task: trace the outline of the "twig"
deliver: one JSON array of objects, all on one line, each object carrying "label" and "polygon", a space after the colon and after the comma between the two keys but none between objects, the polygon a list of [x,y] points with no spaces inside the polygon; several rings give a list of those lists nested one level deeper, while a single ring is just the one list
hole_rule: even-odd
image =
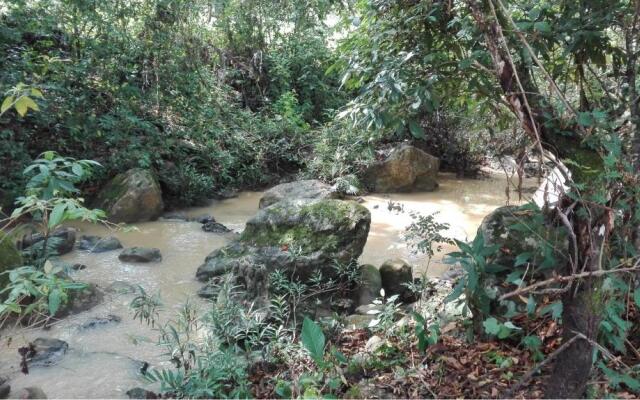
[{"label": "twig", "polygon": [[577,279],[600,276],[612,273],[617,273],[634,272],[640,270],[639,266],[637,265],[633,267],[608,270],[601,270],[585,272],[566,276],[559,276],[539,282],[533,284],[523,288],[515,290],[500,296],[499,301],[500,301],[529,292],[538,288],[558,283],[570,282]]},{"label": "twig", "polygon": [[504,394],[503,398],[513,398],[513,394],[529,382],[534,375],[543,367],[554,359],[574,342],[578,339],[583,339],[583,334],[577,334],[571,338],[571,339],[564,343],[558,348],[552,352],[549,356],[527,372],[523,377]]}]

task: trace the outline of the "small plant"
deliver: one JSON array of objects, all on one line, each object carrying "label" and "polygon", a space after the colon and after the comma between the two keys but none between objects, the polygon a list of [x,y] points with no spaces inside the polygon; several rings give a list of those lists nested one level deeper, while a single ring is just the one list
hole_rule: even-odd
[{"label": "small plant", "polygon": [[130,307],[134,312],[134,319],[137,319],[141,322],[145,322],[147,325],[154,326],[157,322],[162,304],[160,300],[159,294],[151,295],[147,294],[147,293],[142,286],[138,285],[137,288],[137,295],[131,300]]},{"label": "small plant", "polygon": [[50,261],[46,262],[43,271],[32,266],[24,266],[3,273],[9,275],[9,284],[0,292],[0,296],[8,296],[0,306],[0,316],[2,320],[0,327],[4,324],[9,315],[14,314],[21,318],[30,318],[34,321],[41,319],[46,321],[50,316],[54,316],[69,299],[71,291],[84,289],[87,285],[83,283],[74,282],[65,278],[61,267],[52,265]]}]

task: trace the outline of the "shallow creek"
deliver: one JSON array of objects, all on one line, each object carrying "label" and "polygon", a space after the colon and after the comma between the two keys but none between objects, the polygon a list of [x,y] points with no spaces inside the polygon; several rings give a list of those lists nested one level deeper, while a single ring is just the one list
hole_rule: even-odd
[{"label": "shallow creek", "polygon": [[[128,306],[132,298],[130,294],[106,293],[104,303],[90,310],[55,323],[49,330],[6,330],[0,333],[0,375],[9,375],[14,393],[22,387],[40,386],[50,398],[125,398],[127,389],[145,385],[138,372],[141,360],[156,366],[168,366],[161,354],[163,350],[152,343],[158,338],[153,329],[133,319]],[[153,222],[136,224],[137,231],[109,233],[105,227],[79,224],[80,234],[116,235],[125,247],[142,246],[160,248],[163,258],[162,262],[136,265],[123,263],[118,260],[119,251],[91,255],[77,250],[63,257],[65,261],[86,264],[87,269],[73,273],[73,279],[94,283],[104,289],[115,281],[143,286],[148,293],[160,292],[164,308],[160,318],[168,318],[188,299],[201,303],[195,294],[200,285],[195,279],[195,271],[208,253],[228,242],[233,235],[221,235],[203,232],[197,222],[160,220]],[[403,239],[404,228],[411,222],[409,211],[416,211],[424,214],[438,212],[437,220],[451,224],[450,235],[460,239],[471,239],[484,216],[505,203],[505,177],[497,175],[481,180],[458,180],[451,175],[441,174],[439,188],[436,192],[366,196],[364,204],[372,213],[372,223],[369,238],[360,261],[378,266],[387,259],[397,257],[408,259],[416,266],[416,274],[426,273],[430,276],[438,276],[448,268],[442,262],[442,254],[437,254],[428,267],[424,256],[412,254]],[[240,232],[249,218],[257,212],[261,192],[243,192],[237,198],[215,202],[208,207],[183,210],[188,216],[209,214],[234,231]],[[17,349],[37,337],[59,338],[69,343],[69,351],[56,366],[31,368],[29,375],[21,375]],[[84,330],[79,327],[94,317],[120,316],[122,321]],[[388,205],[390,200],[404,205],[404,212],[390,211]],[[535,185],[535,180],[529,180],[528,186]],[[446,247],[443,254],[452,249]],[[143,341],[144,336],[152,342]]]}]

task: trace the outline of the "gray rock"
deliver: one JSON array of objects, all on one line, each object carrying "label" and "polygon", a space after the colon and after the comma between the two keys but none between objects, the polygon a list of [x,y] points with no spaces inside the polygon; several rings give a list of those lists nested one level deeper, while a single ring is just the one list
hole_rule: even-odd
[{"label": "gray rock", "polygon": [[41,388],[37,387],[27,387],[20,390],[15,397],[15,398],[20,399],[47,399],[47,397],[45,393]]},{"label": "gray rock", "polygon": [[412,296],[411,295],[410,291],[406,285],[413,282],[412,266],[402,259],[394,259],[388,260],[380,267],[380,273],[382,282],[382,286],[385,291],[386,298],[396,295],[400,296],[400,300],[404,300]]},{"label": "gray rock", "polygon": [[93,317],[88,320],[82,324],[79,328],[79,330],[85,330],[92,329],[110,324],[116,324],[121,322],[121,317],[114,315],[110,314],[104,317]]},{"label": "gray rock", "polygon": [[366,265],[361,265],[359,269],[359,284],[356,293],[358,305],[364,305],[369,304],[376,299],[380,297],[380,291],[382,288],[381,276],[379,270],[373,265],[368,264]]},{"label": "gray rock", "polygon": [[148,169],[134,168],[116,176],[101,190],[97,197],[95,207],[104,210],[112,222],[119,223],[130,223],[154,220],[161,216],[164,206],[160,186],[155,176]]},{"label": "gray rock", "polygon": [[413,146],[406,144],[402,144],[392,150],[386,160],[376,163],[371,166],[363,173],[362,180],[363,184],[372,191],[385,193],[390,192],[433,191],[438,187],[437,178],[437,174],[439,170],[439,159],[430,155],[423,151]]},{"label": "gray rock", "polygon": [[68,343],[59,339],[45,338],[36,338],[31,344],[34,353],[27,356],[27,362],[30,367],[37,366],[49,366],[57,364],[64,356],[68,349]]},{"label": "gray rock", "polygon": [[335,274],[334,261],[346,263],[357,258],[361,254],[368,235],[371,218],[370,213],[366,208],[354,202],[335,200],[299,200],[282,201],[261,210],[247,222],[244,232],[230,244],[213,252],[205,259],[205,263],[199,267],[196,276],[201,281],[205,282],[211,278],[233,271],[235,276],[244,284],[251,280],[260,286],[258,281],[277,268],[282,269],[303,280],[307,279],[318,269],[327,275]]},{"label": "gray rock", "polygon": [[206,232],[215,233],[227,233],[232,231],[222,224],[214,221],[213,222],[209,221],[211,222],[207,222],[202,225],[202,230]]},{"label": "gray rock", "polygon": [[139,263],[158,262],[162,260],[162,257],[159,249],[155,248],[135,247],[124,249],[120,254],[118,258],[124,262],[134,262]]},{"label": "gray rock", "polygon": [[[76,230],[72,228],[61,227],[54,230],[47,240],[47,247],[51,249],[56,254],[49,254],[52,255],[61,255],[66,254],[72,251],[76,240]],[[44,235],[40,233],[36,233],[23,236],[23,238],[18,242],[18,247],[24,250],[27,249],[32,249],[41,252],[44,245]]]},{"label": "gray rock", "polygon": [[85,250],[91,253],[100,253],[119,249],[123,247],[120,241],[116,238],[112,236],[106,237],[88,235],[81,236],[77,247],[81,250]]},{"label": "gray rock", "polygon": [[306,199],[334,199],[340,196],[337,192],[332,191],[330,186],[318,180],[301,180],[298,181],[280,184],[272,188],[265,192],[259,203],[259,208],[264,208],[283,200]]}]

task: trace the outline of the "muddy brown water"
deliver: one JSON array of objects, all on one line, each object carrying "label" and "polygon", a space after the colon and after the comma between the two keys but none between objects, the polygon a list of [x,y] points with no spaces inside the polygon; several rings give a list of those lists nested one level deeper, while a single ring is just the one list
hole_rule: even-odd
[{"label": "muddy brown water", "polygon": [[[57,322],[49,329],[6,329],[0,333],[0,376],[9,375],[14,392],[25,386],[40,386],[50,398],[126,398],[126,391],[134,387],[146,385],[138,372],[141,360],[157,367],[169,367],[162,349],[154,344],[158,332],[134,319],[129,307],[132,294],[107,293],[104,303],[82,313]],[[195,279],[195,270],[211,251],[226,244],[232,236],[203,232],[198,222],[160,220],[153,222],[135,224],[137,231],[110,233],[105,227],[86,224],[77,225],[81,234],[106,235],[115,234],[125,247],[144,246],[160,248],[163,258],[161,263],[129,264],[118,261],[119,251],[91,254],[77,250],[65,256],[64,261],[86,264],[87,269],[73,273],[73,279],[95,283],[104,289],[116,281],[142,286],[150,293],[160,292],[164,307],[160,319],[168,319],[188,298],[204,307],[205,303],[194,295],[201,285]],[[442,261],[442,254],[453,249],[448,246],[429,263],[424,256],[413,254],[403,239],[404,230],[411,221],[409,211],[428,213],[438,212],[437,220],[451,224],[449,234],[459,239],[472,239],[483,217],[506,202],[504,176],[496,175],[480,180],[460,180],[451,175],[441,174],[439,190],[430,193],[376,194],[365,196],[364,205],[373,213],[369,237],[360,261],[378,266],[388,258],[402,257],[414,264],[416,274],[440,275],[448,268]],[[211,206],[182,210],[189,216],[210,214],[234,231],[240,232],[249,218],[257,212],[261,192],[243,192],[237,198],[214,202]],[[32,368],[28,375],[20,374],[17,349],[37,337],[59,338],[69,343],[69,351],[56,366]],[[94,317],[121,316],[121,321],[87,329],[79,327]],[[389,209],[389,201],[404,205],[404,213]],[[526,183],[535,186],[534,179]]]}]

